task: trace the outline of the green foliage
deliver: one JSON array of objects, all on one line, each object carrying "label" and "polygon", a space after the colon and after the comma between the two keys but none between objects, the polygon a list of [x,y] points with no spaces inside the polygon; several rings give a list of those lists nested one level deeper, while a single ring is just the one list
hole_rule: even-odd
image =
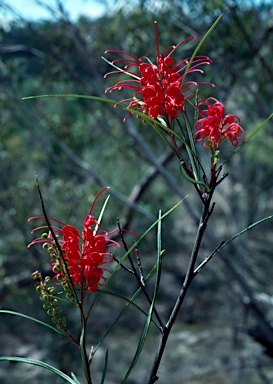
[{"label": "green foliage", "polygon": [[71,384],[78,384],[79,382],[74,380],[75,376],[73,374],[74,378],[70,378],[70,377],[54,367],[41,361],[27,358],[19,357],[14,357],[2,356],[4,357],[0,357],[0,361],[4,361],[19,362],[38,366],[46,369],[59,376],[65,380],[67,382]]}]

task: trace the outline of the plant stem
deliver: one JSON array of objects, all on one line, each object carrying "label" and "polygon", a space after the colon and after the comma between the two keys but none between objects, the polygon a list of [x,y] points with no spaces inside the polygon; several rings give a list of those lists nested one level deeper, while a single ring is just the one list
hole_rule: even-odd
[{"label": "plant stem", "polygon": [[157,372],[160,365],[161,361],[166,345],[170,332],[178,314],[187,293],[189,287],[192,281],[195,276],[194,269],[196,261],[207,225],[207,223],[213,211],[214,205],[210,208],[211,199],[213,194],[214,189],[212,189],[210,193],[205,196],[203,200],[203,208],[200,220],[193,249],[191,255],[186,274],[183,284],[174,306],[167,322],[163,329],[162,335],[150,374],[148,380],[148,384],[154,384],[158,379]]},{"label": "plant stem", "polygon": [[80,343],[82,360],[83,368],[84,372],[87,382],[87,384],[92,384],[92,382],[90,370],[90,364],[86,351],[86,319],[83,314],[83,311],[82,314],[82,330],[80,339]]}]

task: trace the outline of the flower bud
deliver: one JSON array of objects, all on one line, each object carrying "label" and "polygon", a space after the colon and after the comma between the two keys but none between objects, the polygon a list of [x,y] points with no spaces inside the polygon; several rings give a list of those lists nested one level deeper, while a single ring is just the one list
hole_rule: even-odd
[{"label": "flower bud", "polygon": [[55,315],[54,314],[54,309],[50,308],[52,309],[47,310],[47,314],[51,316]]},{"label": "flower bud", "polygon": [[33,272],[31,276],[33,280],[34,279],[37,279],[41,277],[41,275],[38,271],[34,271],[36,272]]}]

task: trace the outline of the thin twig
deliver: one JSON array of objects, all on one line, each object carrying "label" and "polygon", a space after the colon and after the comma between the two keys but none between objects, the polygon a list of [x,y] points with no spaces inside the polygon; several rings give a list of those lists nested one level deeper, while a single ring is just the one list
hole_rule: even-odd
[{"label": "thin twig", "polygon": [[[140,277],[135,267],[132,259],[130,254],[127,255],[127,256],[130,262],[133,272],[134,275],[138,283],[147,299],[150,305],[152,304],[152,300],[149,295],[143,282],[143,275]],[[128,252],[129,249],[124,239],[123,234],[122,228],[121,228],[119,220],[117,220],[118,227],[119,229],[119,233],[121,237],[122,242],[126,252]],[[163,329],[164,325],[162,320],[158,313],[154,305],[153,307],[153,311],[160,325],[161,329]]]},{"label": "thin twig", "polygon": [[137,246],[135,249],[135,252],[137,260],[138,270],[139,268],[140,279],[143,285],[145,284],[144,281],[144,277],[143,270],[140,257],[139,254]]}]

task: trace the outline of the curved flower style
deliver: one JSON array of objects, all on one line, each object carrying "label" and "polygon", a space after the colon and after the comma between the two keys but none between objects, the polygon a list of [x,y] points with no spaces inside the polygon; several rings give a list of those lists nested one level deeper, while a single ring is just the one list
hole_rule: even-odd
[{"label": "curved flower style", "polygon": [[224,105],[214,98],[211,97],[200,103],[198,105],[199,112],[202,118],[195,122],[195,126],[198,131],[194,134],[194,138],[197,142],[207,138],[207,140],[204,144],[205,147],[212,147],[218,149],[220,144],[224,139],[228,139],[232,143],[233,147],[238,145],[238,141],[244,138],[245,134],[244,130],[240,125],[240,119],[236,116],[231,114],[225,115],[225,110]]},{"label": "curved flower style", "polygon": [[[78,285],[86,291],[96,291],[101,282],[107,280],[103,275],[104,271],[109,271],[101,266],[112,261],[113,257],[111,253],[106,252],[107,247],[115,245],[119,247],[119,243],[109,239],[109,235],[116,231],[108,232],[101,230],[97,232],[96,227],[99,225],[92,213],[95,203],[98,198],[104,190],[109,189],[106,187],[98,194],[93,203],[89,212],[84,221],[81,235],[75,226],[65,224],[54,218],[47,218],[61,225],[61,228],[53,225],[51,228],[54,232],[56,238],[58,238],[59,248],[51,232],[45,234],[31,242],[28,247],[37,243],[43,242],[45,247],[49,252],[51,257],[50,266],[55,275],[54,283],[64,284],[68,284],[72,283],[74,286]],[[32,233],[37,230],[43,228],[49,229],[47,225],[32,230]],[[29,219],[29,221],[39,218],[44,218],[44,216],[36,216]],[[92,228],[95,224],[95,229]]]},{"label": "curved flower style", "polygon": [[[171,56],[176,50],[181,45],[186,41],[195,37],[190,36],[180,42],[175,46],[170,46],[163,55],[160,54],[157,22],[155,22],[156,36],[157,64],[153,64],[149,58],[145,56],[138,58],[127,52],[116,50],[107,50],[105,53],[113,52],[125,55],[128,58],[114,60],[110,63],[117,68],[115,63],[125,63],[124,69],[119,69],[105,75],[105,77],[111,74],[116,74],[121,72],[132,77],[130,80],[122,80],[113,86],[107,88],[105,92],[111,92],[115,90],[120,90],[124,88],[129,88],[136,91],[133,97],[128,99],[123,100],[120,102],[130,101],[128,108],[133,108],[155,119],[160,115],[164,116],[169,121],[173,120],[184,107],[184,102],[190,95],[184,95],[187,91],[201,82],[185,81],[187,75],[194,72],[203,72],[199,67],[205,64],[210,64],[211,59],[205,56],[196,56],[189,67],[190,58],[184,59],[176,63]],[[136,67],[137,72],[133,72],[127,69],[131,67]],[[128,116],[130,113],[125,116],[124,121]]]}]

